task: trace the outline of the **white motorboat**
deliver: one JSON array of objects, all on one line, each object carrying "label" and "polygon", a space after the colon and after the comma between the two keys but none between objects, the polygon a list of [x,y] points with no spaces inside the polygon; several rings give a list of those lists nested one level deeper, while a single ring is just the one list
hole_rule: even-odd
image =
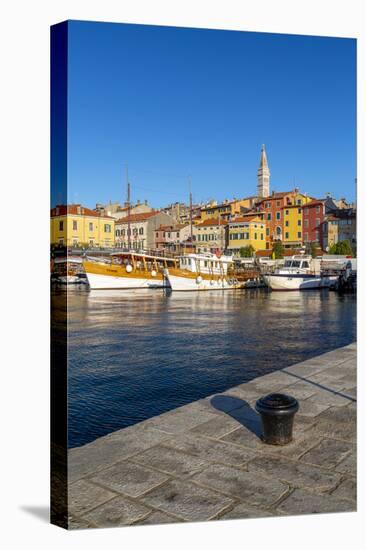
[{"label": "white motorboat", "polygon": [[286,259],[283,266],[276,269],[271,273],[263,274],[264,282],[273,290],[298,290],[328,288],[334,284],[337,279],[337,275],[330,274],[321,270],[321,259],[314,259],[310,256],[304,255],[295,255],[290,258]]}]

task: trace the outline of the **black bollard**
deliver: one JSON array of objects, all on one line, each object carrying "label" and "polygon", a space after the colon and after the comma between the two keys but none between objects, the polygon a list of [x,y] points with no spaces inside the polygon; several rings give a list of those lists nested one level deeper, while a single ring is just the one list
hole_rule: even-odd
[{"label": "black bollard", "polygon": [[273,393],[259,399],[256,403],[256,410],[261,416],[263,431],[262,439],[265,443],[273,445],[284,445],[292,441],[292,436],[294,416],[299,408],[299,402],[293,397],[288,395],[276,393]]}]

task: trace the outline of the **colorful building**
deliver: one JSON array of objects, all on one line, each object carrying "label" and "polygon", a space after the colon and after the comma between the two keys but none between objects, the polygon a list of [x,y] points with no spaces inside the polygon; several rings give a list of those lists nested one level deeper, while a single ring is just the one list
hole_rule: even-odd
[{"label": "colorful building", "polygon": [[172,225],[162,225],[156,230],[155,235],[155,249],[165,250],[173,252],[179,252],[187,245],[187,241],[191,239],[190,238],[191,229],[189,224],[176,224]]},{"label": "colorful building", "polygon": [[241,247],[252,246],[255,251],[260,250],[266,250],[266,223],[258,216],[254,216],[250,217],[246,216],[247,217],[238,217],[233,221],[228,223],[228,250],[235,254],[239,253]]},{"label": "colorful building", "polygon": [[321,230],[325,215],[325,200],[313,200],[309,202],[302,206],[302,214],[303,240],[304,244],[309,243],[315,243],[321,246],[322,242]]},{"label": "colorful building", "polygon": [[111,216],[104,215],[78,204],[73,204],[69,205],[58,205],[51,209],[51,244],[58,244],[68,246],[74,246],[95,247],[110,248],[114,247],[115,241],[114,225],[116,221]]},{"label": "colorful building", "polygon": [[212,219],[207,219],[193,227],[193,234],[196,246],[196,250],[198,253],[213,252],[217,251],[218,249],[222,251],[226,248],[226,223],[220,219],[214,218]]},{"label": "colorful building", "polygon": [[135,250],[150,250],[155,248],[155,231],[162,225],[171,225],[175,222],[170,215],[160,211],[150,211],[152,212],[141,213],[123,217],[115,222],[115,240],[117,248],[131,248]]},{"label": "colorful building", "polygon": [[284,207],[292,204],[293,197],[296,195],[297,191],[289,191],[287,192],[272,192],[272,195],[263,199],[258,203],[257,208],[262,214],[263,219],[266,223],[266,247],[270,250],[272,247],[272,243],[277,240],[282,241],[284,233],[283,214],[283,209]]},{"label": "colorful building", "polygon": [[255,204],[257,200],[257,196],[252,196],[245,198],[241,199],[227,200],[219,204],[213,204],[210,206],[201,209],[201,217],[202,221],[218,218],[219,217],[223,220],[228,221],[232,219],[235,214],[240,214],[243,209],[251,209]]},{"label": "colorful building", "polygon": [[283,238],[282,240],[285,247],[290,248],[296,248],[301,247],[304,241],[303,228],[303,205],[309,203],[313,200],[305,194],[295,193],[292,198],[291,204],[288,204],[282,208],[283,214],[282,218],[283,220]]}]

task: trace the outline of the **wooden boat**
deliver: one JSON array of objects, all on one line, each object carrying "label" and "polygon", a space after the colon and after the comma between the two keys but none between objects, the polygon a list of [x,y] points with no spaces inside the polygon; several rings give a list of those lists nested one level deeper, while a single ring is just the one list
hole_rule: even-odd
[{"label": "wooden boat", "polygon": [[257,281],[258,275],[258,271],[253,267],[249,269],[236,269],[232,256],[219,256],[212,254],[192,254],[194,253],[179,257],[179,266],[165,269],[165,274],[173,291],[192,291],[219,290],[238,289],[252,286]]},{"label": "wooden boat", "polygon": [[52,261],[51,276],[51,281],[62,284],[75,284],[86,283],[85,274],[82,267],[82,258],[75,256],[65,256],[56,258]]},{"label": "wooden boat", "polygon": [[176,266],[177,260],[173,258],[130,252],[124,253],[116,253],[112,254],[107,258],[98,258],[86,257],[83,264],[88,280],[91,289],[95,290],[102,289],[138,289],[161,288],[165,287],[169,285],[164,275],[164,269]]}]

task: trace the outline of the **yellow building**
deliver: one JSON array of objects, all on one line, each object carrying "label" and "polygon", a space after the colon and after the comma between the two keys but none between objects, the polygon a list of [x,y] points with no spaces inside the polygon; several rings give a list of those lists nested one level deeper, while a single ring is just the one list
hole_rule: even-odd
[{"label": "yellow building", "polygon": [[255,251],[260,250],[266,250],[266,223],[258,216],[254,216],[250,217],[246,216],[244,217],[239,217],[228,224],[228,250],[231,250],[234,254],[239,252],[240,248],[251,246],[253,247]]},{"label": "yellow building", "polygon": [[241,214],[241,208],[252,208],[255,204],[257,197],[248,197],[241,199],[235,199],[231,201],[227,200],[222,203],[209,206],[201,209],[201,220],[204,221],[208,219],[218,218],[219,217],[223,220],[229,221],[234,214]]},{"label": "yellow building", "polygon": [[299,193],[292,198],[291,204],[287,204],[282,208],[283,212],[283,243],[285,247],[300,247],[303,243],[304,239],[303,230],[303,214],[302,205],[314,200],[310,197]]},{"label": "yellow building", "polygon": [[115,219],[109,216],[101,215],[97,212],[80,205],[73,204],[71,205],[59,205],[51,209],[51,244],[62,244],[66,246],[91,246],[107,248],[114,247],[115,241]]}]

